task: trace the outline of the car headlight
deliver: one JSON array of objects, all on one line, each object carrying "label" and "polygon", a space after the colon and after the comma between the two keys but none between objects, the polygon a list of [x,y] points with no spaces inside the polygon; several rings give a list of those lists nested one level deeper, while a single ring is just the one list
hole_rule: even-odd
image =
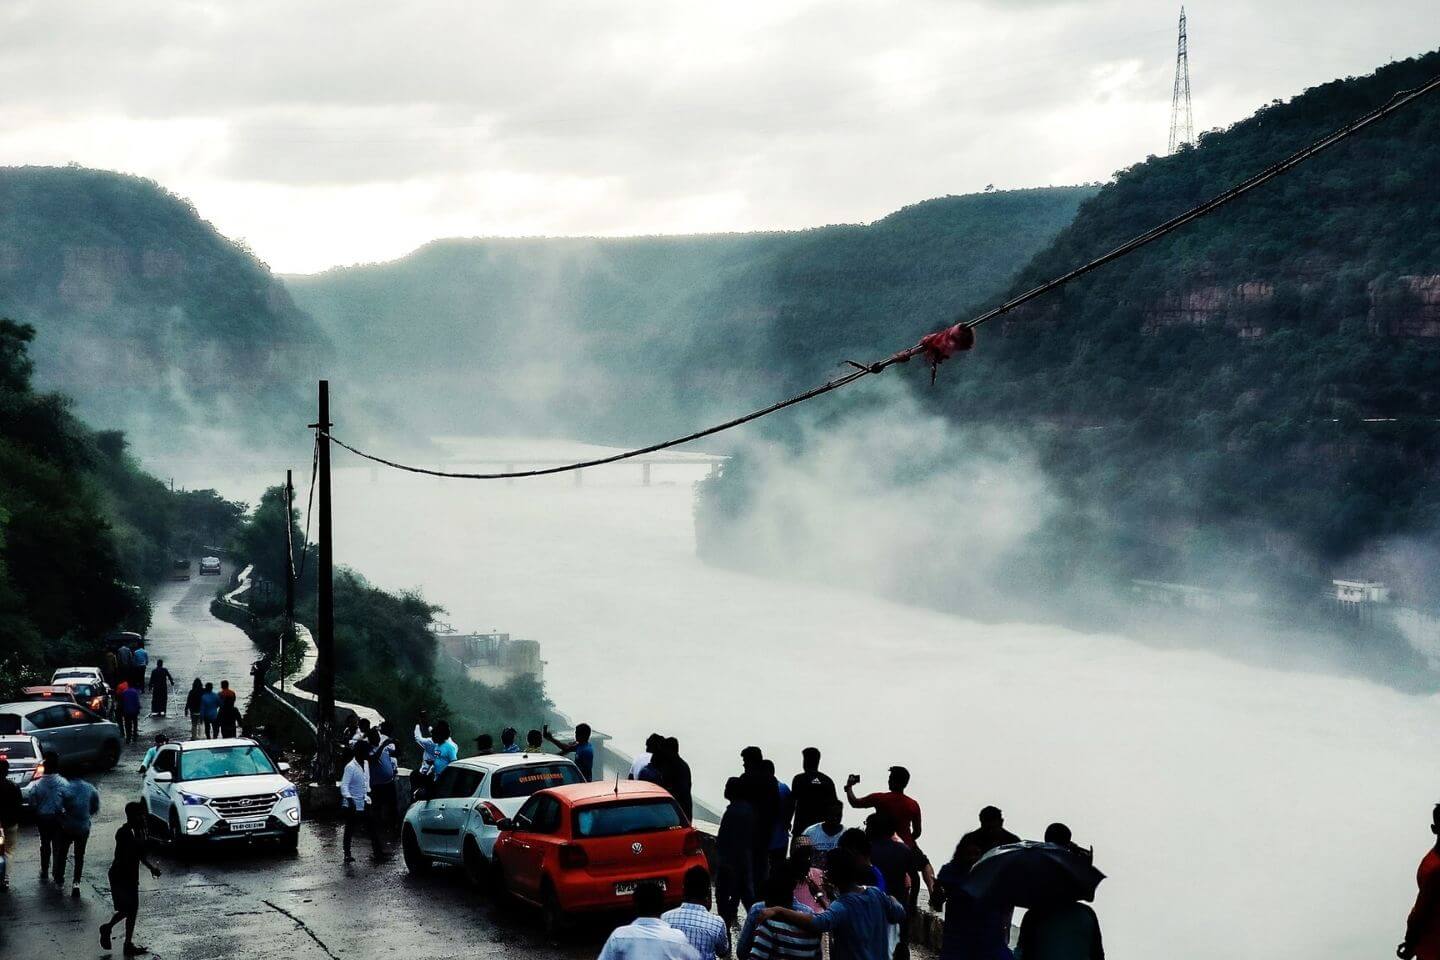
[{"label": "car headlight", "polygon": [[292,808],[287,809],[285,812],[287,817],[292,823],[299,824],[300,820],[300,812],[298,808]]},{"label": "car headlight", "polygon": [[203,805],[209,802],[207,798],[181,791],[179,795],[184,805]]},{"label": "car headlight", "polygon": [[185,828],[187,832],[196,832],[200,827],[202,822],[200,818],[196,817],[191,817],[187,819]]},{"label": "car headlight", "polygon": [[296,787],[292,785],[281,789],[277,794],[277,799],[286,799],[298,796],[298,791]]}]

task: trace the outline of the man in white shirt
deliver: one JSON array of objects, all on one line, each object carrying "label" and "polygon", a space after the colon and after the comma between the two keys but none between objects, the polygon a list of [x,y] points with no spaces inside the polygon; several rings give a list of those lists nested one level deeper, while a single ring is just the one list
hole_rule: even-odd
[{"label": "man in white shirt", "polygon": [[670,927],[660,916],[663,909],[663,893],[656,883],[640,883],[634,894],[633,906],[637,916],[633,923],[616,928],[610,935],[597,960],[702,960],[683,932]]},{"label": "man in white shirt", "polygon": [[373,822],[372,809],[368,804],[369,778],[368,760],[370,748],[367,742],[354,745],[352,758],[343,771],[340,788],[344,818],[343,845],[345,863],[351,863],[355,861],[351,852],[352,836],[357,824],[364,824],[370,836],[374,857],[380,860],[383,856],[380,835]]},{"label": "man in white shirt", "polygon": [[628,779],[635,780],[640,779],[641,772],[650,764],[655,750],[662,744],[664,738],[657,733],[652,733],[646,739],[644,752],[637,755],[629,772]]}]

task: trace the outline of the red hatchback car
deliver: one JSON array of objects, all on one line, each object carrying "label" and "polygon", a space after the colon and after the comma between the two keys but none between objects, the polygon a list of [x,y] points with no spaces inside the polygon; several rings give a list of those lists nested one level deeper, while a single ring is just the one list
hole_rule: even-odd
[{"label": "red hatchback car", "polygon": [[707,867],[699,836],[670,794],[658,785],[636,781],[612,781],[559,786],[535,792],[510,822],[503,823],[494,850],[498,878],[505,892],[545,909],[547,927],[559,927],[567,913],[627,909],[638,882],[656,881],[664,888],[667,907],[680,903],[685,872],[693,867]]}]

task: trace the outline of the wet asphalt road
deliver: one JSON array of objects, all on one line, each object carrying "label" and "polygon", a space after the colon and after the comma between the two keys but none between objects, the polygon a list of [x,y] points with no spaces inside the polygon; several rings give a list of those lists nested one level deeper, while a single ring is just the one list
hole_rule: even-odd
[{"label": "wet asphalt road", "polygon": [[[458,871],[438,867],[423,879],[410,878],[399,857],[373,864],[363,838],[357,846],[357,863],[342,865],[338,825],[306,822],[296,856],[265,847],[203,851],[187,862],[156,848],[151,859],[164,873],[157,881],[142,872],[141,905],[136,940],[164,960],[208,960],[212,958],[284,958],[288,960],[332,960],[336,958],[595,957],[607,931],[604,924],[588,925],[557,948],[540,935],[536,918],[523,908],[500,907],[467,887]],[[217,578],[170,583],[157,590],[154,622],[148,642],[152,658],[163,657],[180,687],[180,706],[172,695],[168,719],[141,717],[141,743],[129,747],[114,771],[81,774],[99,787],[102,806],[91,835],[79,901],[64,890],[38,883],[38,844],[32,825],[22,825],[8,893],[0,895],[0,957],[20,959],[103,957],[96,928],[111,915],[107,873],[125,803],[140,796],[138,768],[146,744],[156,731],[187,738],[190,729],[181,709],[184,691],[195,676],[217,683],[224,678],[243,693],[251,688],[247,669],[257,654],[242,630],[211,618],[208,609]],[[121,957],[119,935],[112,956]]]}]

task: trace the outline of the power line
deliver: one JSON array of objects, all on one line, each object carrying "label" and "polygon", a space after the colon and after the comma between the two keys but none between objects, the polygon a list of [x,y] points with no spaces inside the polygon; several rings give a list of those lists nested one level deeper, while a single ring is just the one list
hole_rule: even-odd
[{"label": "power line", "polygon": [[[319,439],[317,435],[312,451],[312,475],[307,500],[306,517],[304,535],[302,539],[302,552],[298,571],[296,577],[297,582],[303,581],[306,557],[308,553],[311,516],[311,507],[313,502],[318,470],[319,446]],[[287,538],[289,535],[290,519],[287,514]]]},{"label": "power line", "polygon": [[365,452],[320,428],[316,437],[328,439],[361,458],[402,471],[445,478],[484,480],[517,479],[551,475],[614,463],[699,440],[729,430],[838,389],[860,379],[919,356],[931,362],[933,380],[935,368],[946,359],[973,346],[975,328],[1133,252],[1217,210],[1419,99],[1440,89],[1440,74],[1419,86],[1396,93],[1381,106],[1343,126],[1202,203],[1154,227],[1082,265],[1026,291],[980,315],[926,335],[918,343],[871,365],[846,361],[855,370],[816,387],[766,407],[689,434],[643,447],[589,460],[531,470],[484,473],[449,472],[405,464]]}]

